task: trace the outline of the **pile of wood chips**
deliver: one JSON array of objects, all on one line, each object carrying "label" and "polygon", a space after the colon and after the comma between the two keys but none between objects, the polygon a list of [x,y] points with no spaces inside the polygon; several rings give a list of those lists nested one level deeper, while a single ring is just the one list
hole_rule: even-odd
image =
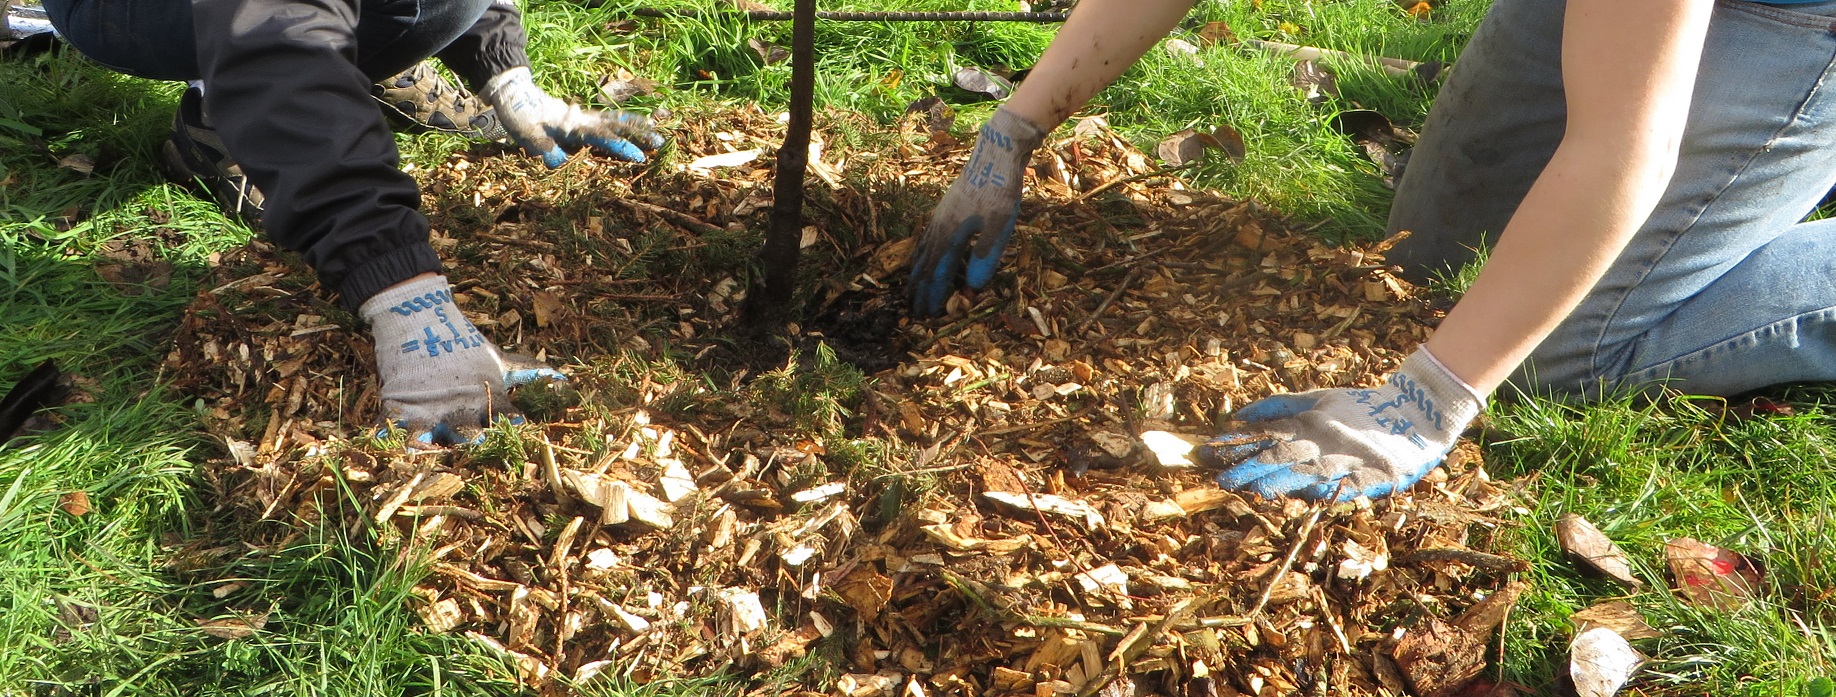
[{"label": "pile of wood chips", "polygon": [[[508,658],[521,679],[546,695],[616,674],[640,681],[720,673],[753,679],[754,691],[872,697],[1113,695],[1454,695],[1485,667],[1494,629],[1522,587],[1509,581],[1522,564],[1495,553],[1518,492],[1489,480],[1470,445],[1413,491],[1390,500],[1326,506],[1240,497],[1218,489],[1186,452],[1233,408],[1270,393],[1373,382],[1425,336],[1434,312],[1371,251],[1323,246],[1257,206],[1187,189],[1095,118],[1063,131],[1040,152],[1015,249],[994,289],[952,299],[949,318],[905,320],[904,265],[926,201],[954,179],[969,151],[933,113],[915,113],[893,147],[820,153],[805,244],[826,268],[801,335],[830,343],[874,372],[841,441],[812,439],[793,416],[729,404],[673,419],[667,404],[705,390],[619,370],[694,355],[692,369],[740,372],[718,363],[745,288],[744,267],[695,257],[762,223],[769,210],[769,149],[783,131],[771,114],[739,109],[681,119],[675,163],[641,171],[583,157],[551,177],[486,145],[417,175],[463,308],[491,337],[571,371],[583,401],[482,450],[403,454],[368,442],[378,398],[368,341],[351,315],[322,298],[304,268],[260,243],[225,256],[189,310],[166,367],[226,446],[206,470],[237,539],[257,549],[284,546],[307,525],[328,522],[424,550],[432,570],[417,591],[426,631],[466,635]],[[791,688],[761,678],[815,650],[830,658]],[[841,465],[838,443],[888,454],[876,467]],[[862,126],[857,116],[830,112],[817,120],[824,134]],[[643,258],[691,258],[697,263],[630,274]]]}]

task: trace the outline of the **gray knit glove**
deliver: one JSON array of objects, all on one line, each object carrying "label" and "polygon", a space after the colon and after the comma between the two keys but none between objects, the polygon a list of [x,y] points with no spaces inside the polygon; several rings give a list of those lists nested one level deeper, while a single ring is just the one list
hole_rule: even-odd
[{"label": "gray knit glove", "polygon": [[1243,407],[1234,414],[1240,428],[1213,439],[1200,450],[1201,459],[1229,468],[1216,478],[1224,488],[1251,491],[1265,497],[1295,495],[1311,499],[1328,498],[1338,491],[1341,500],[1362,496],[1377,498],[1410,488],[1442,460],[1483,405],[1483,398],[1423,348],[1418,348],[1384,384],[1374,389],[1325,389],[1269,397]]},{"label": "gray knit glove", "polygon": [[[1025,170],[1033,151],[1041,144],[1046,131],[1002,107],[983,125],[967,166],[936,207],[915,248],[909,282],[914,314],[925,316],[941,314],[952,292],[964,251],[970,251],[966,267],[966,282],[973,289],[985,288],[992,279],[1017,222]],[[971,237],[975,239],[973,250],[969,250]]]},{"label": "gray knit glove", "polygon": [[500,415],[520,424],[521,417],[508,402],[508,388],[539,380],[566,380],[563,374],[540,365],[512,366],[455,305],[451,288],[444,276],[433,276],[392,286],[364,302],[359,311],[370,326],[375,343],[383,413],[387,426],[407,431],[409,448],[478,443],[482,439],[482,429]]},{"label": "gray knit glove", "polygon": [[645,162],[647,153],[664,145],[664,139],[655,132],[653,122],[643,114],[618,110],[584,109],[549,95],[535,84],[527,66],[507,70],[492,78],[478,94],[493,106],[504,128],[525,151],[544,160],[545,165],[552,169],[565,164],[568,154],[586,147],[629,162]]}]

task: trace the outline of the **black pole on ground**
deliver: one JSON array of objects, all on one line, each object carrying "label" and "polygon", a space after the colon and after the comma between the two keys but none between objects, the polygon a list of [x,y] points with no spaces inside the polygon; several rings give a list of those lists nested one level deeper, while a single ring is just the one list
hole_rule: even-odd
[{"label": "black pole on ground", "polygon": [[778,151],[772,212],[766,240],[759,256],[763,273],[749,293],[741,319],[751,332],[761,337],[776,333],[788,318],[794,298],[803,219],[804,182],[809,150],[813,105],[814,71],[813,58],[813,35],[816,12],[814,0],[795,0],[791,56],[792,72],[788,126],[785,138]]}]

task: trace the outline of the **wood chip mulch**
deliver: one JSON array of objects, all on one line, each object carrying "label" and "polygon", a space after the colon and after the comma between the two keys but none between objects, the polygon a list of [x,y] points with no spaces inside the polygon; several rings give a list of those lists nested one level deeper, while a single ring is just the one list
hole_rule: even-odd
[{"label": "wood chip mulch", "polygon": [[[582,157],[551,176],[486,144],[417,175],[463,307],[491,337],[573,373],[577,395],[479,450],[404,454],[368,442],[378,402],[368,341],[351,315],[323,299],[300,263],[260,243],[224,256],[188,311],[165,368],[225,446],[204,468],[222,514],[182,550],[277,549],[320,522],[422,551],[430,568],[415,601],[426,631],[470,636],[541,694],[568,694],[574,682],[729,674],[759,694],[1183,697],[1463,694],[1493,655],[1524,565],[1500,551],[1522,492],[1489,478],[1470,443],[1413,491],[1385,501],[1326,506],[1225,493],[1184,452],[1238,406],[1271,393],[1373,382],[1425,336],[1436,314],[1418,290],[1388,274],[1375,248],[1329,247],[1258,206],[1187,188],[1096,118],[1060,132],[1037,157],[1019,234],[994,289],[953,298],[948,318],[913,323],[902,313],[909,238],[969,152],[936,113],[914,113],[891,143],[840,145],[869,124],[847,113],[824,113],[805,242],[811,292],[800,345],[823,344],[870,375],[843,413],[791,413],[740,399],[761,376],[735,364],[731,328],[746,289],[745,267],[769,209],[771,148],[783,131],[775,118],[750,107],[680,118],[673,157],[643,171]],[[699,157],[760,149],[763,157],[736,165],[691,169]],[[225,609],[259,610],[287,600],[229,595]],[[810,651],[825,659],[789,674]]]}]

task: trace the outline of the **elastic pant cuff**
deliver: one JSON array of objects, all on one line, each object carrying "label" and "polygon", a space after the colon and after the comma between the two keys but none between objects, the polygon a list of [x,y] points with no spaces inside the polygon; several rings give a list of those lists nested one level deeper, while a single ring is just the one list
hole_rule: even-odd
[{"label": "elastic pant cuff", "polygon": [[439,273],[443,271],[443,265],[434,249],[426,242],[418,242],[397,249],[374,258],[354,268],[346,274],[337,289],[342,306],[355,312],[366,301],[384,289],[424,273]]}]

